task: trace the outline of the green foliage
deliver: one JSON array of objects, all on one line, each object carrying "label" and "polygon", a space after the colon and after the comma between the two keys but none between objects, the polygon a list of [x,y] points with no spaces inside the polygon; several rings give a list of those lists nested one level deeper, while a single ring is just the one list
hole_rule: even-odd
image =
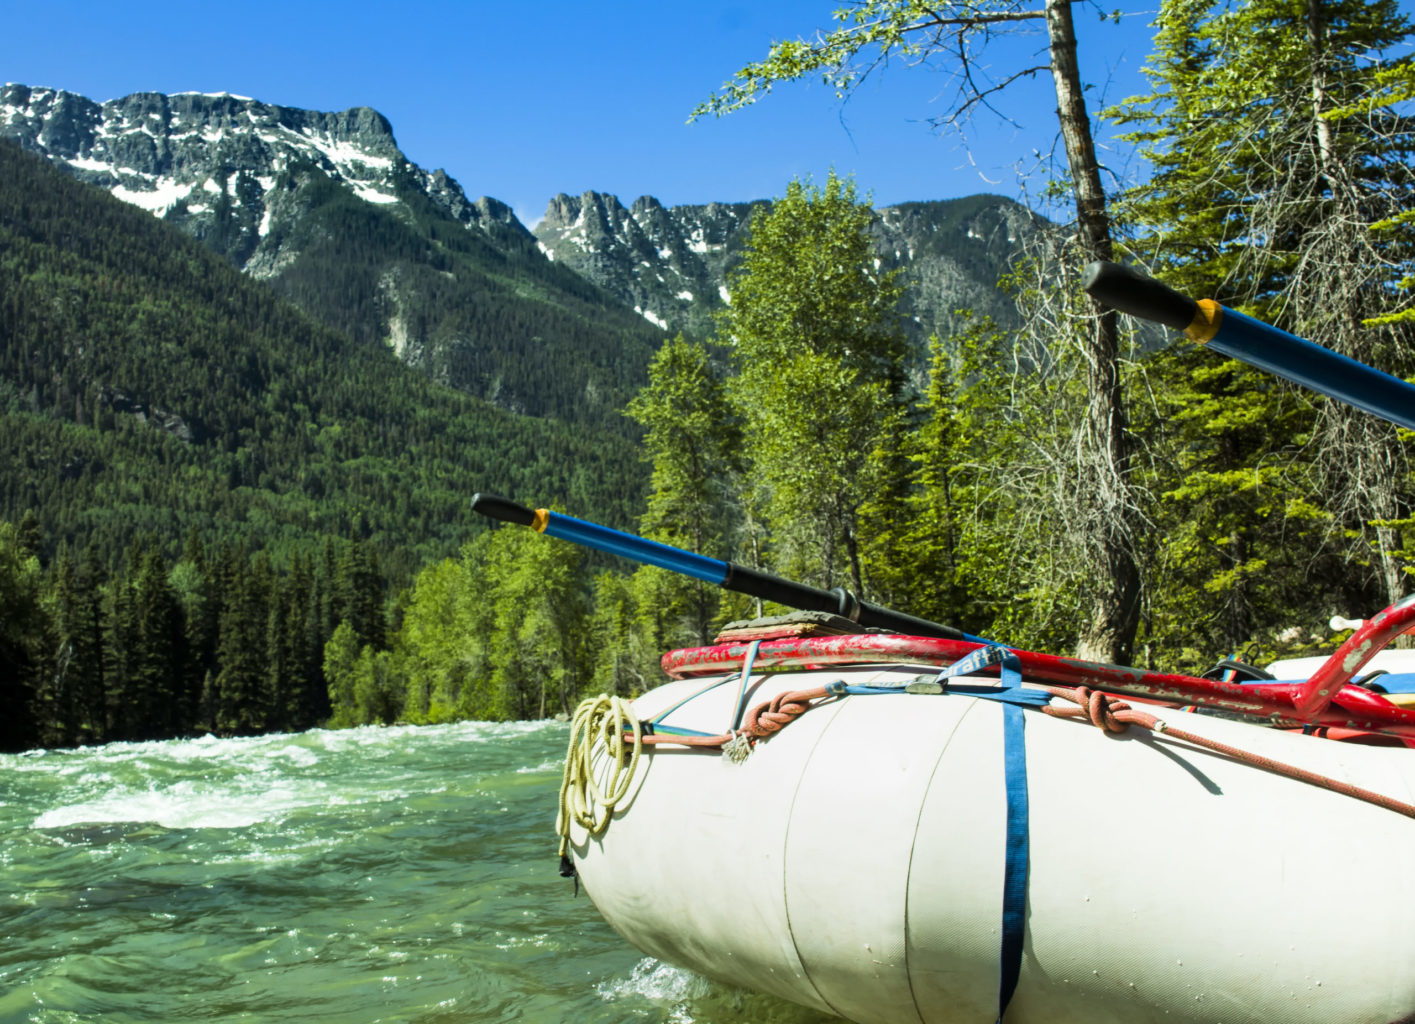
[{"label": "green foliage", "polygon": [[28,743],[37,738],[44,746],[67,746],[93,741],[105,733],[106,699],[103,666],[103,618],[98,571],[91,558],[83,568],[78,568],[69,556],[62,556],[54,568],[52,580],[46,594],[47,631],[52,642],[46,647],[54,652],[53,660],[38,676],[33,706],[37,735],[25,737]]},{"label": "green foliage", "polygon": [[622,525],[638,513],[642,472],[621,423],[604,430],[514,415],[434,384],[379,344],[359,344],[316,324],[161,221],[66,176],[8,143],[0,147],[0,515],[13,519],[33,508],[50,555],[94,544],[109,566],[140,533],[157,537],[169,561],[179,555],[180,539],[194,532],[211,548],[224,540],[267,551],[274,566],[289,567],[298,552],[317,552],[326,537],[358,537],[377,546],[382,573],[405,580],[419,565],[456,549],[480,525],[465,510],[470,481],[492,481],[502,489],[524,488]]},{"label": "green foliage", "polygon": [[859,549],[859,509],[876,490],[876,444],[890,433],[903,395],[905,352],[895,310],[901,293],[896,272],[881,271],[867,234],[869,206],[857,198],[855,185],[831,174],[823,188],[793,181],[783,198],[754,218],[750,243],[731,281],[731,306],[720,316],[719,335],[730,343],[738,373],[731,391],[741,419],[751,482],[770,527],[776,568],[829,587],[847,579],[858,594],[864,589]]},{"label": "green foliage", "polygon": [[[742,441],[738,414],[732,409],[724,382],[712,366],[707,347],[679,336],[666,343],[650,365],[649,382],[631,402],[625,412],[645,428],[644,458],[653,464],[647,510],[640,521],[643,536],[700,553],[726,552],[731,546],[735,489],[740,483]],[[653,614],[634,616],[635,630],[625,641],[642,650],[710,641],[712,623],[720,608],[719,590],[646,566],[633,576],[634,603]],[[643,681],[642,669],[614,669],[615,690],[623,684],[622,670]]]},{"label": "green foliage", "polygon": [[[416,577],[392,646],[405,698],[403,713],[410,721],[427,722],[469,717],[498,720],[546,717],[549,713],[568,714],[578,693],[586,659],[580,549],[571,544],[552,541],[524,528],[504,528],[485,535],[463,549],[460,559],[433,564]],[[352,700],[352,690],[339,696],[345,704]]]},{"label": "green foliage", "polygon": [[725,515],[732,475],[739,469],[740,432],[723,383],[711,365],[707,348],[680,335],[665,343],[649,366],[649,382],[629,403],[625,412],[645,429],[643,458],[653,464],[648,508],[640,523],[645,535],[672,544],[686,544],[697,552],[718,549],[724,544],[727,523]]},{"label": "green foliage", "polygon": [[285,205],[301,210],[282,246],[297,255],[269,278],[273,289],[318,321],[370,349],[392,346],[430,378],[511,411],[585,424],[622,437],[629,432],[618,411],[643,381],[644,367],[663,335],[637,315],[571,271],[543,258],[529,232],[496,223],[489,213],[484,227],[468,227],[431,200],[420,185],[404,174],[396,206],[371,205],[308,164],[286,168],[273,189]]},{"label": "green foliage", "polygon": [[11,709],[2,741],[14,747],[179,735],[208,730],[231,734],[379,721],[408,717],[517,716],[566,708],[576,689],[584,639],[577,632],[584,581],[544,543],[535,557],[503,556],[498,568],[524,616],[498,611],[504,638],[466,671],[441,663],[423,692],[408,693],[404,651],[388,651],[387,596],[397,581],[482,528],[464,509],[470,481],[492,480],[574,502],[577,511],[622,524],[638,507],[638,455],[621,424],[602,430],[509,414],[434,384],[379,345],[361,345],[316,324],[169,227],[5,144],[0,158],[0,516],[25,516],[4,575],[4,680]]},{"label": "green foliage", "polygon": [[1152,587],[1143,638],[1155,659],[1194,668],[1216,652],[1234,654],[1263,627],[1319,618],[1331,598],[1312,573],[1327,559],[1312,560],[1311,551],[1320,549],[1320,532],[1305,511],[1311,484],[1300,459],[1300,446],[1311,427],[1311,408],[1292,391],[1251,367],[1187,346],[1157,352],[1146,368],[1156,385],[1152,402],[1139,410],[1147,416],[1136,428],[1154,440],[1154,450],[1165,457],[1150,462],[1156,500],[1150,511],[1152,576],[1163,584]]},{"label": "green foliage", "polygon": [[[306,316],[158,223],[0,146],[0,432],[0,695],[7,703],[0,744],[12,748],[162,735],[566,714],[584,688],[631,695],[657,684],[662,649],[703,642],[751,602],[656,568],[593,575],[576,548],[519,528],[479,530],[462,508],[470,480],[549,501],[677,545],[772,569],[1028,647],[1068,648],[1094,619],[1097,553],[1112,522],[1068,520],[1120,477],[1143,530],[1147,583],[1140,639],[1150,659],[1189,669],[1254,643],[1271,653],[1285,628],[1380,605],[1374,576],[1411,562],[1415,485],[1399,458],[1344,479],[1389,478],[1394,502],[1352,516],[1322,443],[1325,409],[1269,378],[1201,351],[1161,349],[1131,364],[1095,359],[1074,290],[1049,283],[1039,261],[1011,281],[1031,326],[1012,336],[985,318],[960,315],[957,334],[935,345],[922,394],[908,392],[897,280],[869,245],[869,211],[851,182],[799,183],[755,218],[713,346],[675,337],[650,361],[647,329],[562,267],[546,270],[525,238],[488,239],[435,211],[408,182],[402,212],[370,209],[308,167],[281,184],[309,208],[277,286]],[[1155,163],[1151,181],[1127,197],[1136,250],[1181,288],[1234,302],[1300,331],[1329,331],[1399,368],[1410,346],[1410,142],[1411,59],[1375,64],[1366,54],[1408,41],[1410,29],[1389,4],[1168,1],[1161,10],[1153,92],[1120,110]],[[934,56],[944,26],[970,30],[1033,16],[1011,3],[933,10],[905,0],[869,0],[840,13],[841,26],[812,43],[782,43],[699,113],[727,111],[790,79],[818,72],[843,92],[889,55]],[[1109,468],[1081,464],[1102,368],[1143,404],[1129,406],[1139,451],[1119,446]],[[230,203],[208,243],[237,258],[253,234]],[[560,373],[508,369],[511,349],[535,346]],[[521,417],[431,383],[429,377],[558,420]],[[414,373],[385,349],[384,323],[425,374]],[[651,493],[642,503],[635,428],[642,428]]]},{"label": "green foliage", "polygon": [[[689,120],[708,115],[721,116],[754,103],[779,83],[794,81],[817,73],[838,98],[844,98],[873,70],[893,56],[914,63],[927,54],[938,30],[959,23],[958,18],[971,15],[983,23],[1012,20],[1009,15],[1025,10],[1019,3],[1003,2],[968,5],[958,14],[918,0],[863,0],[833,12],[839,26],[810,40],[790,39],[774,42],[764,60],[745,65],[719,92],[695,108]],[[863,51],[879,51],[864,62],[858,58]]]},{"label": "green foliage", "polygon": [[489,671],[486,643],[489,610],[474,579],[474,567],[484,542],[465,548],[461,559],[447,559],[425,568],[414,581],[404,607],[402,624],[395,641],[409,677],[405,713],[410,721],[432,723],[487,716],[491,705],[478,690]]},{"label": "green foliage", "polygon": [[[1154,172],[1125,198],[1125,216],[1145,232],[1136,243],[1181,291],[1213,296],[1305,334],[1313,326],[1295,321],[1292,285],[1304,287],[1299,271],[1315,238],[1341,210],[1347,188],[1362,196],[1358,218],[1366,227],[1388,215],[1404,216],[1412,197],[1409,132],[1398,109],[1415,64],[1415,57],[1398,52],[1410,39],[1411,25],[1391,0],[1329,0],[1304,6],[1272,0],[1212,4],[1195,0],[1166,0],[1157,19],[1156,50],[1145,69],[1155,88],[1148,96],[1130,98],[1107,114],[1136,127],[1127,138],[1142,145]],[[1410,265],[1412,252],[1404,236],[1394,234],[1383,241],[1385,282]],[[1368,306],[1384,306],[1383,285],[1374,285],[1363,295]]]},{"label": "green foliage", "polygon": [[356,692],[358,688],[361,652],[356,635],[348,622],[342,622],[324,646],[323,669],[328,687],[328,697],[332,712],[329,721],[331,727],[337,728],[363,724],[370,720],[364,714],[365,709],[360,708]]},{"label": "green foliage", "polygon": [[0,522],[0,700],[6,711],[0,722],[0,750],[19,750],[28,745],[34,730],[31,702],[41,663],[41,641],[44,636],[39,561],[28,550],[19,530],[12,524]]},{"label": "green foliage", "polygon": [[[311,613],[336,586],[332,574],[314,573],[306,560],[284,575],[274,572],[265,556],[227,547],[210,560],[197,548],[170,569],[156,546],[135,544],[109,572],[90,547],[79,564],[66,552],[46,568],[33,556],[21,557],[18,528],[0,520],[0,650],[6,670],[0,677],[9,704],[3,741],[11,748],[153,739],[211,731],[227,734],[306,729],[324,721],[330,712],[321,654],[330,635],[317,628]],[[363,698],[381,716],[396,716],[387,701]],[[387,667],[381,651],[365,648],[378,667]],[[378,680],[385,690],[395,688],[386,669]]]},{"label": "green foliage", "polygon": [[[1126,196],[1125,212],[1139,230],[1133,246],[1168,282],[1193,295],[1209,295],[1398,376],[1414,372],[1407,308],[1415,248],[1401,224],[1415,199],[1404,82],[1412,80],[1411,25],[1392,3],[1200,3],[1170,0],[1161,7],[1155,53],[1146,69],[1155,89],[1113,111],[1151,159],[1155,172]],[[1337,403],[1299,394],[1265,374],[1211,356],[1176,352],[1157,355],[1150,367],[1156,398],[1149,430],[1157,441],[1150,479],[1158,497],[1151,557],[1163,586],[1152,588],[1148,641],[1159,654],[1190,658],[1198,650],[1234,649],[1272,623],[1324,620],[1333,610],[1377,608],[1403,595],[1406,559],[1399,531],[1415,509],[1408,444],[1388,425]]]},{"label": "green foliage", "polygon": [[398,719],[403,705],[404,683],[398,660],[391,652],[358,645],[358,635],[348,622],[342,622],[325,646],[324,667],[332,713],[328,725],[335,728],[372,724],[390,724]]}]

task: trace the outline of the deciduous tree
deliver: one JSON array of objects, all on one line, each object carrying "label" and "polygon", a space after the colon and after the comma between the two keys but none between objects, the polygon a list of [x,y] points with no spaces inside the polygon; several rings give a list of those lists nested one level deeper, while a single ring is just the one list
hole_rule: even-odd
[{"label": "deciduous tree", "polygon": [[742,419],[748,486],[760,487],[776,565],[781,571],[829,586],[846,583],[859,595],[865,592],[861,558],[860,509],[874,492],[869,461],[903,399],[905,349],[895,312],[901,289],[896,272],[883,270],[866,233],[871,213],[851,182],[831,174],[821,187],[795,180],[772,208],[755,214],[746,252],[730,283],[731,305],[719,316],[719,337],[730,346],[739,372],[731,392]]},{"label": "deciduous tree", "polygon": [[[934,123],[960,126],[975,109],[989,105],[1013,80],[1041,72],[1050,73],[1056,90],[1058,122],[1076,214],[1073,263],[1112,257],[1110,218],[1078,67],[1070,0],[1046,0],[1037,8],[1012,0],[971,3],[931,3],[918,0],[862,0],[835,13],[839,27],[812,38],[774,43],[765,59],[749,65],[693,114],[722,114],[756,101],[776,84],[818,74],[843,97],[867,75],[895,57],[915,63],[950,64],[959,88],[954,98]],[[1135,493],[1132,449],[1121,382],[1119,330],[1114,313],[1091,308],[1079,339],[1079,356],[1087,378],[1085,417],[1074,425],[1077,479],[1088,506],[1073,519],[1085,532],[1081,549],[1092,563],[1080,581],[1086,612],[1077,647],[1080,656],[1122,660],[1128,657],[1140,616],[1140,581],[1138,550],[1140,503]],[[1044,23],[1049,43],[1046,62],[1006,70],[990,79],[981,61],[981,51],[995,34],[1030,21]]]}]

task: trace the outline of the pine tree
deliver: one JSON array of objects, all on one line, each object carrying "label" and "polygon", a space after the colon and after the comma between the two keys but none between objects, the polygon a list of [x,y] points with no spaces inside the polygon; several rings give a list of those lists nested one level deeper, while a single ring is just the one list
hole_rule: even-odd
[{"label": "pine tree", "polygon": [[90,570],[80,571],[66,551],[58,557],[47,597],[52,630],[39,683],[36,705],[40,742],[47,746],[66,746],[103,739],[103,641],[100,599]]},{"label": "pine tree", "polygon": [[[713,369],[707,347],[678,336],[666,342],[649,367],[649,381],[629,404],[625,412],[645,428],[644,458],[653,464],[647,510],[639,522],[643,536],[710,556],[728,555],[732,518],[732,488],[739,482],[741,437],[737,417],[729,403],[723,381]],[[720,604],[720,591],[701,582],[680,577],[659,597],[667,599],[666,617],[673,625],[657,646],[678,646],[687,642],[708,643],[711,624]]]},{"label": "pine tree", "polygon": [[[1156,172],[1126,200],[1130,217],[1145,228],[1135,246],[1164,278],[1190,294],[1211,296],[1399,376],[1415,371],[1412,327],[1391,316],[1407,298],[1402,283],[1415,252],[1408,233],[1380,230],[1415,203],[1409,132],[1390,102],[1392,73],[1410,75],[1412,57],[1380,58],[1408,43],[1413,29],[1394,4],[1320,0],[1299,4],[1268,0],[1212,5],[1186,0],[1168,0],[1161,9],[1156,53],[1148,67],[1154,93],[1128,101],[1118,112],[1152,159]],[[1412,509],[1410,454],[1393,427],[1335,402],[1313,400],[1314,416],[1297,407],[1285,389],[1242,367],[1177,357],[1158,365],[1183,374],[1163,381],[1163,391],[1193,395],[1177,426],[1180,480],[1163,485],[1181,522],[1232,522],[1233,530],[1198,545],[1222,556],[1195,560],[1193,550],[1161,552],[1176,567],[1212,566],[1208,587],[1225,606],[1223,635],[1234,637],[1252,627],[1258,602],[1248,592],[1267,566],[1255,530],[1306,547],[1305,564],[1331,565],[1323,580],[1301,568],[1288,583],[1293,590],[1348,609],[1388,603],[1403,593],[1404,561],[1396,528]],[[1311,529],[1316,511],[1327,523],[1324,537]],[[1280,478],[1286,497],[1270,488]]]},{"label": "pine tree", "polygon": [[179,718],[178,685],[184,659],[183,624],[177,603],[168,583],[166,565],[159,552],[150,549],[142,555],[133,581],[127,621],[127,654],[120,705],[123,732],[131,739],[157,739],[175,735],[184,724]]},{"label": "pine tree", "polygon": [[217,644],[221,611],[221,589],[215,575],[215,567],[208,562],[204,546],[198,534],[192,530],[184,544],[182,556],[169,573],[169,581],[183,617],[185,655],[177,698],[180,715],[187,728],[212,729],[213,723],[201,706],[204,683],[217,669]]},{"label": "pine tree", "polygon": [[349,622],[362,646],[371,646],[377,650],[386,647],[386,625],[384,613],[384,581],[379,570],[376,551],[366,541],[354,540],[345,547],[337,562],[334,577],[334,597],[338,620]]},{"label": "pine tree", "polygon": [[41,601],[41,578],[38,558],[30,553],[19,531],[12,523],[0,522],[0,703],[6,711],[0,715],[0,751],[16,751],[31,746],[37,737],[34,703],[37,673],[43,661],[39,647],[48,625]]},{"label": "pine tree", "polygon": [[17,537],[21,550],[28,555],[42,560],[43,550],[43,537],[38,517],[33,509],[26,509],[17,526]]},{"label": "pine tree", "polygon": [[287,653],[287,668],[289,673],[288,728],[307,729],[323,721],[329,714],[327,691],[322,674],[322,658],[323,638],[319,637],[317,616],[318,600],[315,588],[313,563],[306,555],[296,558],[284,585],[285,603],[283,634]]},{"label": "pine tree", "polygon": [[258,732],[264,728],[268,716],[266,676],[268,653],[265,647],[270,592],[268,572],[261,560],[249,560],[242,550],[231,552],[221,571],[224,597],[217,644],[219,670],[214,679],[216,694],[215,730],[226,735],[244,735]]}]

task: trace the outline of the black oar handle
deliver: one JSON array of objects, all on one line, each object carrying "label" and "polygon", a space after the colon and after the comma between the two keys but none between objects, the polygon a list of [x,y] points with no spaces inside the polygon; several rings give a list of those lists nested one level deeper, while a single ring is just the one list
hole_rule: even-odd
[{"label": "black oar handle", "polygon": [[1082,279],[1083,288],[1093,298],[1107,306],[1136,317],[1156,322],[1177,330],[1185,330],[1193,323],[1198,309],[1197,302],[1157,280],[1126,266],[1114,262],[1096,261],[1085,267]]},{"label": "black oar handle", "polygon": [[495,519],[519,525],[532,526],[535,518],[534,510],[514,501],[497,495],[477,492],[470,501],[472,510]]},{"label": "black oar handle", "polygon": [[843,587],[824,590],[728,561],[726,576],[720,585],[726,589],[801,610],[827,612],[856,622],[863,626],[922,636],[936,636],[949,639],[968,639],[967,635],[960,630],[858,599]]}]

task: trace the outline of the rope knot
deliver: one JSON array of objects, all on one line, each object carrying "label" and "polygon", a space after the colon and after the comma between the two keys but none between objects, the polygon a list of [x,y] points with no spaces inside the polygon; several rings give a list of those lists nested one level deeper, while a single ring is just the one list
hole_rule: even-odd
[{"label": "rope knot", "polygon": [[810,693],[799,691],[778,694],[769,701],[755,706],[747,711],[741,731],[756,738],[765,738],[777,732],[810,708]]},{"label": "rope knot", "polygon": [[1119,697],[1093,690],[1083,686],[1076,689],[1074,698],[1085,711],[1092,724],[1108,732],[1117,734],[1122,733],[1127,729],[1127,723],[1120,718],[1120,712],[1130,711],[1130,705]]}]

